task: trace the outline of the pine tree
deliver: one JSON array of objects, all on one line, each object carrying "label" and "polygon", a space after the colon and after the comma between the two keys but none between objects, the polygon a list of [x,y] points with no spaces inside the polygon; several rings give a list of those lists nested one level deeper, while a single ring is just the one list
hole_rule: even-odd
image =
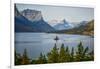
[{"label": "pine tree", "polygon": [[88,60],[86,59],[88,51],[89,50],[88,47],[84,48],[82,44],[82,43],[81,41],[77,47],[76,57],[76,61],[81,61]]},{"label": "pine tree", "polygon": [[67,62],[71,62],[70,61],[71,56],[70,58],[70,52],[68,46],[66,46],[66,52]]},{"label": "pine tree", "polygon": [[16,51],[15,52],[15,65],[16,65],[20,64],[18,62],[18,57]]},{"label": "pine tree", "polygon": [[89,54],[89,60],[91,61],[92,60],[93,62],[94,58],[94,50],[90,51],[92,52],[89,52],[88,56]]},{"label": "pine tree", "polygon": [[59,56],[59,62],[66,62],[67,60],[66,51],[63,43],[60,49]]},{"label": "pine tree", "polygon": [[22,60],[21,64],[24,64],[25,65],[30,63],[29,57],[28,56],[27,51],[28,50],[24,49],[24,54],[23,52]]},{"label": "pine tree", "polygon": [[47,61],[45,55],[44,56],[41,52],[40,55],[36,63],[38,64],[42,64],[47,63]]},{"label": "pine tree", "polygon": [[71,56],[70,62],[71,60],[71,62],[74,61],[74,47],[72,47],[70,56]]},{"label": "pine tree", "polygon": [[43,62],[46,63],[47,63],[47,59],[45,55],[43,57]]},{"label": "pine tree", "polygon": [[48,59],[48,63],[55,63],[59,62],[58,59],[59,55],[57,45],[56,47],[56,43],[55,45],[51,51],[51,53],[50,51],[47,55]]},{"label": "pine tree", "polygon": [[82,58],[83,48],[82,43],[81,41],[77,47],[76,57],[76,61],[80,61]]},{"label": "pine tree", "polygon": [[21,63],[21,55],[17,53],[16,52],[15,50],[15,65],[20,65]]}]

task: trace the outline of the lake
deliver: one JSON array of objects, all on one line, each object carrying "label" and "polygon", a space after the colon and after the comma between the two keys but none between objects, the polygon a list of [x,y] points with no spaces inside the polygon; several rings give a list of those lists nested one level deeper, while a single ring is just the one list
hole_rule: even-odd
[{"label": "lake", "polygon": [[43,54],[47,54],[49,51],[50,53],[50,51],[54,46],[54,45],[56,42],[54,39],[57,35],[59,38],[58,42],[57,40],[57,47],[60,48],[62,43],[64,43],[64,45],[69,47],[70,51],[73,46],[76,50],[77,45],[81,42],[80,41],[82,42],[84,47],[88,47],[87,46],[89,47],[89,51],[92,51],[94,48],[94,38],[90,36],[78,35],[61,34],[47,33],[15,33],[15,48],[17,53],[23,54],[24,49],[26,48],[28,53],[28,56],[32,59],[37,59],[35,58],[39,57],[40,53],[42,52]]}]

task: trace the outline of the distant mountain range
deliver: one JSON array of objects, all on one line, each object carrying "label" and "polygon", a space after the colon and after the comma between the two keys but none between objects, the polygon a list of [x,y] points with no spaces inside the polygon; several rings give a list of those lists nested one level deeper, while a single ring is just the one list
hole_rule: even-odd
[{"label": "distant mountain range", "polygon": [[83,21],[75,23],[77,22],[74,23],[73,21],[73,23],[69,22],[64,19],[58,23],[57,24],[53,26],[56,30],[60,31],[61,30],[66,30],[78,27],[83,26],[84,26],[89,22],[87,21]]},{"label": "distant mountain range", "polygon": [[87,24],[89,21],[82,21],[78,23],[75,27],[83,26]]},{"label": "distant mountain range", "polygon": [[72,34],[76,34],[87,35],[94,36],[94,20],[92,20],[86,23],[87,24],[79,23],[83,25],[80,25],[71,29],[64,30],[58,31],[55,32],[57,33],[61,33]]},{"label": "distant mountain range", "polygon": [[[59,33],[74,34],[79,34],[88,35],[92,35],[93,37],[94,31],[94,20],[88,21],[83,21],[79,23],[75,24],[76,23],[71,23],[65,20],[65,19],[59,22],[60,23],[55,23],[57,24],[53,26],[49,25],[50,24],[45,21],[44,20],[42,16],[42,15],[41,11],[34,10],[28,9],[24,9],[24,10],[19,12],[15,4],[15,17],[14,15],[15,21],[15,32],[42,32],[55,33]],[[57,20],[56,22],[58,22]]]},{"label": "distant mountain range", "polygon": [[74,25],[68,22],[64,19],[65,20],[63,20],[59,23],[53,26],[56,30],[63,30],[70,29],[74,27]]},{"label": "distant mountain range", "polygon": [[16,6],[15,4],[15,32],[51,32],[56,30],[48,24],[48,23],[44,21],[42,15],[40,11],[32,10],[28,9],[22,10],[24,11],[19,12]]}]

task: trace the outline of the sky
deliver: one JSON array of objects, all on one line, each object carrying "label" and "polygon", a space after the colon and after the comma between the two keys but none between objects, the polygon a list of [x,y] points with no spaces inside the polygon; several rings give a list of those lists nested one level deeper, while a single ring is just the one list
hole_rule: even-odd
[{"label": "sky", "polygon": [[16,4],[17,7],[19,11],[25,10],[26,9],[30,9],[37,10],[42,12],[42,15],[45,21],[50,22],[54,21],[52,22],[58,21],[58,22],[64,19],[69,22],[78,22],[85,21],[89,21],[93,19],[94,19],[94,9],[92,8],[80,7],[76,7],[62,6],[57,6],[43,5],[28,4]]}]

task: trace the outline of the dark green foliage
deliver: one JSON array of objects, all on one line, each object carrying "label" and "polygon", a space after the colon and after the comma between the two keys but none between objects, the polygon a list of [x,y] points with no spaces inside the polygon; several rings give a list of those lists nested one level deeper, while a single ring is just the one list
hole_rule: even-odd
[{"label": "dark green foliage", "polygon": [[67,62],[71,61],[70,60],[70,56],[71,58],[70,53],[68,46],[66,48],[66,54]]},{"label": "dark green foliage", "polygon": [[30,61],[28,57],[27,51],[28,50],[24,49],[24,52],[22,56],[18,53],[17,54],[15,50],[15,65],[23,65],[30,64]]},{"label": "dark green foliage", "polygon": [[47,58],[46,60],[45,54],[44,56],[41,52],[40,55],[40,56],[36,62],[36,64],[42,64],[47,63]]},{"label": "dark green foliage", "polygon": [[16,52],[15,50],[15,65],[20,65],[21,63],[21,55],[17,53]]},{"label": "dark green foliage", "polygon": [[59,56],[59,62],[66,62],[67,60],[67,54],[63,43],[60,49]]},{"label": "dark green foliage", "polygon": [[59,57],[57,45],[56,47],[56,43],[55,45],[51,51],[51,53],[50,51],[47,55],[48,59],[48,63],[55,63],[59,62],[58,56]]},{"label": "dark green foliage", "polygon": [[21,64],[24,64],[25,65],[30,63],[29,58],[27,52],[27,51],[28,50],[24,49],[24,54],[23,52],[22,60]]},{"label": "dark green foliage", "polygon": [[84,48],[82,44],[82,43],[81,41],[77,47],[76,57],[76,61],[85,61],[87,58],[88,57],[87,54],[89,50],[88,47]]},{"label": "dark green foliage", "polygon": [[33,64],[37,64],[37,60],[34,60],[34,59],[29,63]]},{"label": "dark green foliage", "polygon": [[94,60],[94,52],[92,49],[91,53],[90,51],[88,55],[89,55],[89,61]]},{"label": "dark green foliage", "polygon": [[74,60],[74,48],[73,46],[71,52],[70,57],[70,61],[73,62]]},{"label": "dark green foliage", "polygon": [[47,55],[45,55],[41,53],[40,54],[40,55],[36,61],[36,59],[32,59],[32,60],[31,62],[28,56],[27,50],[25,49],[24,48],[24,52],[22,56],[20,54],[16,53],[16,50],[15,53],[15,65],[19,65],[34,64],[39,64],[54,63],[69,62],[85,61],[93,61],[94,59],[94,51],[90,51],[89,53],[89,49],[90,48],[86,47],[87,48],[83,47],[82,42],[80,42],[77,47],[76,51],[74,51],[74,47],[70,48],[72,49],[70,51],[68,46],[67,45],[65,49],[64,44],[61,45],[60,49],[58,49],[56,43],[55,44],[55,45]]}]

